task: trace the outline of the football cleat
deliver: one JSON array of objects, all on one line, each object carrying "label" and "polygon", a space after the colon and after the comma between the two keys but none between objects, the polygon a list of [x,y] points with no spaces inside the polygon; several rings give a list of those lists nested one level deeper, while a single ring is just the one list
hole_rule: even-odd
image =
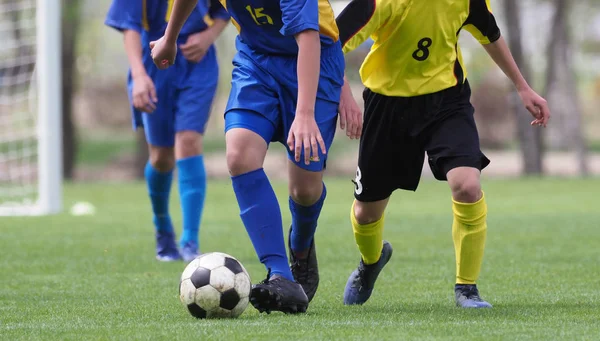
[{"label": "football cleat", "polygon": [[166,232],[164,231],[156,231],[156,259],[165,262],[169,262],[181,260],[181,256],[177,248],[175,241],[175,236],[173,231]]},{"label": "football cleat", "polygon": [[380,258],[376,263],[366,266],[361,258],[358,268],[349,276],[344,293],[344,305],[362,305],[369,299],[373,291],[376,280],[381,271],[388,262],[392,255],[393,251],[391,244],[384,240]]},{"label": "football cleat", "polygon": [[200,255],[198,251],[198,247],[197,243],[192,241],[188,241],[182,246],[180,251],[181,257],[182,257],[184,262],[189,263]]},{"label": "football cleat", "polygon": [[250,302],[260,313],[265,312],[269,314],[273,311],[279,311],[288,314],[305,313],[308,307],[308,299],[300,284],[296,283],[278,275],[269,277],[259,284],[253,286],[250,295]]},{"label": "football cleat", "polygon": [[291,248],[291,236],[292,230],[290,226],[288,242],[288,246],[290,257],[290,268],[295,280],[301,285],[307,297],[309,302],[312,300],[316,293],[319,283],[319,278],[318,265],[314,240],[311,243],[307,258],[301,259],[296,258]]},{"label": "football cleat", "polygon": [[479,295],[476,285],[462,284],[455,284],[455,292],[456,306],[464,308],[492,308],[491,304],[483,300]]}]

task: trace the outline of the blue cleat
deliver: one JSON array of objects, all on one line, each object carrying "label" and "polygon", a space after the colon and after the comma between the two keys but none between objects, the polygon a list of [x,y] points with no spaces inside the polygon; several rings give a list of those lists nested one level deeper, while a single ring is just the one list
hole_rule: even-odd
[{"label": "blue cleat", "polygon": [[483,300],[479,295],[476,285],[460,284],[455,284],[455,292],[456,306],[464,308],[492,308],[491,304]]},{"label": "blue cleat", "polygon": [[198,247],[197,243],[192,241],[188,241],[181,247],[181,251],[180,252],[184,262],[189,263],[200,255],[198,251]]},{"label": "blue cleat", "polygon": [[369,299],[373,291],[376,280],[381,271],[391,258],[393,251],[391,244],[384,240],[380,258],[376,263],[369,265],[364,265],[362,258],[357,269],[349,276],[344,293],[344,305],[362,305]]},{"label": "blue cleat", "polygon": [[156,231],[156,259],[165,262],[169,262],[181,260],[181,256],[177,248],[175,241],[175,237],[174,232],[170,231],[169,232],[161,231]]}]

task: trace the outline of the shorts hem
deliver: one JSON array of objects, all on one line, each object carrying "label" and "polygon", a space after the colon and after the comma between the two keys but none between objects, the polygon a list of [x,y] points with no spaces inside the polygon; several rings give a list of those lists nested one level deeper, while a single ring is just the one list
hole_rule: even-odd
[{"label": "shorts hem", "polygon": [[478,157],[472,156],[466,156],[447,158],[447,161],[442,161],[442,165],[438,168],[443,172],[433,172],[436,179],[442,181],[447,181],[447,176],[448,172],[455,168],[464,167],[474,168],[481,171],[487,167],[490,163],[490,161],[485,155],[481,154],[482,155]]}]

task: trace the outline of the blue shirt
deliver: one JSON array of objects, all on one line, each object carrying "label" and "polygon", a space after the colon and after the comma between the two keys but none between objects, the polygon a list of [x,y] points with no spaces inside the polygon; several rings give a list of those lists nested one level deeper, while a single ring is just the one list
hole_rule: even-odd
[{"label": "blue shirt", "polygon": [[334,13],[328,0],[220,0],[231,16],[233,23],[239,31],[238,39],[253,50],[264,54],[287,55],[297,55],[298,47],[294,36],[302,31],[311,30],[319,31],[321,36],[321,42],[323,49],[337,42],[339,33],[336,25]]},{"label": "blue shirt", "polygon": [[[173,6],[174,0],[113,0],[110,8],[106,17],[105,24],[120,31],[129,30],[133,30],[141,33],[147,39],[151,40],[160,38],[164,34],[171,12]],[[227,12],[221,5],[218,0],[200,0],[181,30],[180,37],[186,37],[190,34],[200,32],[208,28],[211,24],[213,19],[220,19],[229,20],[229,16]]]}]

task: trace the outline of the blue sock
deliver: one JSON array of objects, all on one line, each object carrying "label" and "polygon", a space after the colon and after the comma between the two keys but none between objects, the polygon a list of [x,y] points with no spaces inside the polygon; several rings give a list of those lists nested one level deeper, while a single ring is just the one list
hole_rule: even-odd
[{"label": "blue sock", "polygon": [[289,199],[289,206],[292,217],[292,228],[290,244],[293,251],[303,251],[309,249],[313,240],[317,226],[317,222],[327,194],[325,184],[323,184],[323,190],[320,198],[312,206],[302,206],[293,201],[291,197]]},{"label": "blue sock", "polygon": [[172,232],[173,230],[171,219],[169,213],[169,197],[172,183],[173,171],[166,172],[162,173],[157,170],[148,162],[145,168],[144,173],[147,184],[148,191],[151,201],[154,218],[154,224],[157,231],[162,232]]},{"label": "blue sock", "polygon": [[242,220],[260,261],[270,271],[271,275],[277,274],[290,280],[294,280],[289,267],[286,254],[281,213],[277,198],[263,168],[237,176],[232,177],[233,188],[236,195]]},{"label": "blue sock", "polygon": [[180,244],[182,247],[189,242],[194,242],[198,246],[199,231],[206,191],[206,176],[203,159],[202,155],[177,160],[179,190],[183,220],[183,230]]}]

